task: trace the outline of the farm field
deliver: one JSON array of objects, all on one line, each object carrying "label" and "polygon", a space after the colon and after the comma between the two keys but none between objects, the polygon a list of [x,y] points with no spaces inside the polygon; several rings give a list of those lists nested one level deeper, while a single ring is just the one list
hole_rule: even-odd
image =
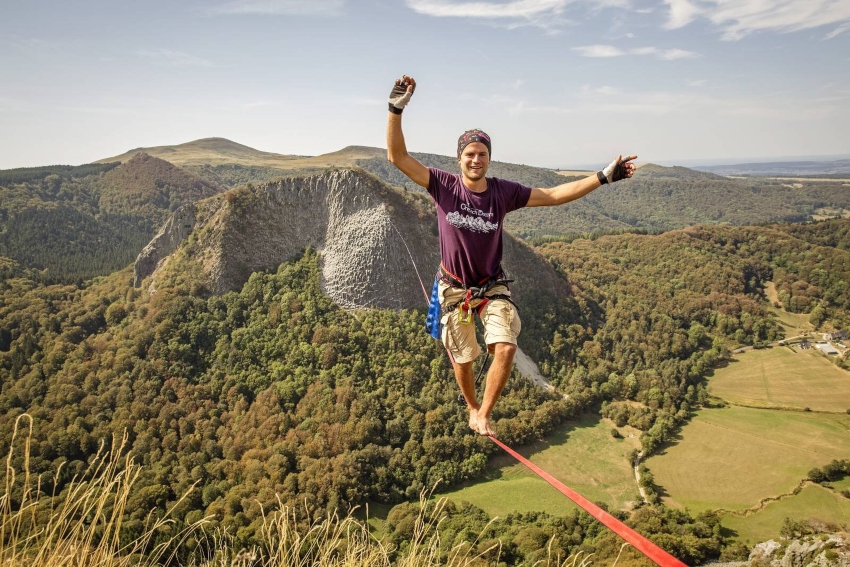
[{"label": "farm field", "polygon": [[742,510],[756,505],[764,498],[790,493],[807,474],[810,469],[850,454],[850,415],[840,414],[768,410],[733,406],[729,408],[700,410],[682,430],[680,440],[645,461],[662,493],[664,503],[670,506],[698,511],[714,509]]},{"label": "farm field", "polygon": [[[639,447],[639,431],[629,427],[617,428],[624,438],[616,439],[611,436],[612,421],[594,416],[586,416],[568,424],[558,430],[544,442],[517,448],[519,452],[560,480],[592,501],[606,503],[613,509],[625,509],[639,497],[632,467],[626,459],[631,451]],[[510,512],[544,511],[554,515],[562,515],[575,507],[572,503],[544,481],[506,454],[492,459],[490,463],[491,475],[489,479],[450,491],[438,493],[457,502],[468,501],[489,513],[503,517]]]},{"label": "farm field", "polygon": [[721,525],[737,533],[736,539],[753,544],[773,538],[777,538],[786,517],[803,520],[814,519],[833,524],[850,524],[850,500],[837,493],[818,485],[811,484],[804,487],[799,494],[768,504],[760,511],[747,517],[742,517],[729,514],[721,517]]},{"label": "farm field", "polygon": [[710,393],[731,403],[761,407],[783,407],[803,409],[807,407],[817,411],[844,412],[850,407],[850,373],[834,365],[832,361],[815,349],[793,351],[788,347],[775,347],[770,349],[754,350],[738,355],[728,366],[716,370],[708,382]]}]

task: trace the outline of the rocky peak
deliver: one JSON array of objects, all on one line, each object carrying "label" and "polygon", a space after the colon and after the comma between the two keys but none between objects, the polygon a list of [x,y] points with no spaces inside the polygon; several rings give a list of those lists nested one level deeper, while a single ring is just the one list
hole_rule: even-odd
[{"label": "rocky peak", "polygon": [[[394,189],[369,173],[354,168],[330,170],[318,175],[285,179],[254,186],[240,187],[207,200],[185,206],[176,212],[138,257],[135,266],[135,285],[139,287],[146,278],[154,290],[167,275],[184,270],[200,270],[204,286],[213,293],[222,293],[241,287],[252,272],[275,267],[311,246],[321,252],[322,288],[331,298],[346,308],[398,308],[425,307],[426,301],[417,274],[422,277],[428,292],[439,263],[439,246],[433,207],[428,198]],[[505,236],[505,269],[539,291],[556,296],[556,288],[563,284],[546,261],[510,235]]]}]

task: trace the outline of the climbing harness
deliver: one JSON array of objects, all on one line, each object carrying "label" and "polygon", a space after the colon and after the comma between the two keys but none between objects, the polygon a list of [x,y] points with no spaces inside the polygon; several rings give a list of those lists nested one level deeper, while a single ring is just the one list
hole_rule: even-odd
[{"label": "climbing harness", "polygon": [[[450,312],[459,308],[460,312],[458,316],[459,322],[463,324],[471,324],[473,319],[473,308],[479,317],[485,305],[490,301],[501,299],[509,302],[517,307],[508,294],[498,294],[485,295],[495,286],[506,286],[514,281],[513,279],[506,279],[501,267],[495,275],[483,280],[476,286],[469,286],[445,268],[441,262],[438,278],[452,287],[465,290],[464,297],[456,303],[446,306],[445,312]],[[475,300],[481,301],[474,308],[469,304]]]}]

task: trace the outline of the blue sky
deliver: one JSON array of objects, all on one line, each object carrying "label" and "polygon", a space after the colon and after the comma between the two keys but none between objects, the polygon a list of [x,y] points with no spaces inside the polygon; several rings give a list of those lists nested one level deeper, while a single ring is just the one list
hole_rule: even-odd
[{"label": "blue sky", "polygon": [[353,145],[385,147],[386,97],[395,78],[406,72],[418,81],[417,91],[403,118],[409,150],[451,155],[458,135],[467,128],[482,128],[493,137],[493,159],[549,167],[572,167],[606,163],[618,153],[637,153],[640,161],[674,164],[850,154],[850,0],[250,0],[166,1],[0,0],[0,168],[66,163],[81,164],[145,146],[177,144],[216,135],[266,151],[313,156]]}]

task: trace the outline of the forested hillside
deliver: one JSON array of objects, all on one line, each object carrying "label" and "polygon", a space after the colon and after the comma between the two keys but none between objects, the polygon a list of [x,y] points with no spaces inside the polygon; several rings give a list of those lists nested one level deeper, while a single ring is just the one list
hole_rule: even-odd
[{"label": "forested hillside", "polygon": [[[0,303],[0,441],[8,443],[14,418],[26,410],[37,420],[31,465],[35,472],[53,471],[61,461],[68,461],[57,478],[59,489],[82,468],[101,442],[127,430],[131,454],[146,467],[126,530],[139,530],[148,509],[162,510],[196,481],[197,489],[175,511],[186,522],[210,514],[246,545],[256,537],[263,507],[282,502],[332,509],[373,500],[392,503],[412,499],[439,479],[448,485],[480,476],[494,447],[487,440],[469,433],[444,351],[423,332],[424,313],[418,310],[345,312],[320,293],[318,255],[311,251],[271,273],[255,273],[241,290],[205,299],[179,287],[164,289],[152,297],[131,287],[129,271],[123,270],[83,288],[38,285],[10,261],[3,261]],[[694,408],[707,402],[704,375],[727,357],[729,347],[773,341],[779,333],[762,294],[764,282],[772,279],[797,309],[824,308],[823,325],[844,325],[848,321],[847,284],[850,279],[849,220],[826,223],[761,227],[701,227],[654,236],[626,235],[551,244],[541,247],[574,287],[562,309],[532,309],[523,316],[528,328],[556,328],[549,338],[533,332],[523,339],[543,370],[569,398],[548,394],[514,375],[494,415],[498,437],[517,446],[541,437],[581,411],[597,411],[643,430],[643,447],[650,452],[671,436]],[[694,526],[660,538],[670,548],[697,561],[718,555],[723,540],[689,540],[687,533],[713,533]],[[561,541],[564,550],[617,548],[596,531],[582,528],[575,539]],[[515,520],[545,531],[552,520],[537,517]],[[710,520],[681,517],[682,526],[712,525]],[[512,561],[521,562],[531,552],[516,544]],[[664,524],[646,519],[650,534]],[[533,290],[533,278],[517,283]],[[479,517],[470,512],[461,523]]]},{"label": "forested hillside", "polygon": [[129,264],[152,237],[170,213],[181,205],[218,193],[223,189],[179,169],[165,161],[139,154],[127,163],[92,164],[81,166],[51,166],[0,171],[0,254],[14,259],[24,267],[36,270],[32,275],[45,283],[80,283],[92,277],[108,274]]},{"label": "forested hillside", "polygon": [[[640,168],[631,180],[598,189],[580,200],[555,208],[520,209],[507,217],[504,225],[521,238],[537,240],[561,236],[609,232],[641,231],[660,232],[700,224],[752,225],[773,222],[800,222],[812,219],[817,210],[823,208],[850,209],[850,192],[840,183],[809,180],[796,186],[778,180],[754,178],[733,179],[680,167],[669,168],[649,164]],[[487,175],[513,180],[532,187],[548,188],[574,179],[545,169],[493,162]],[[356,162],[391,184],[413,190],[421,190],[382,157]],[[457,160],[446,156],[413,153],[423,164],[454,172],[458,171]]]}]

